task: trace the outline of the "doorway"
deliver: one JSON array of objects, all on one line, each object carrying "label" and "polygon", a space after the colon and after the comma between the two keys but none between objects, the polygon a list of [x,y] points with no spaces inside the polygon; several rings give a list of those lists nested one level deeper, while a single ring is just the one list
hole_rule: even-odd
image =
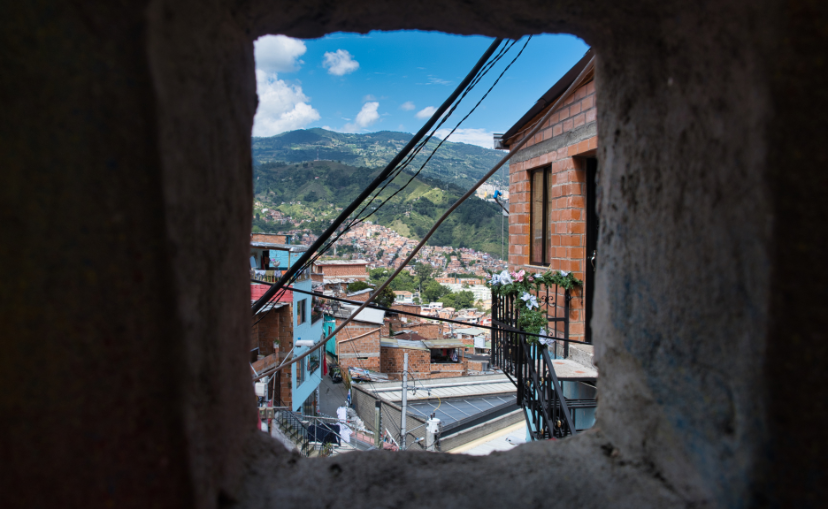
[{"label": "doorway", "polygon": [[591,323],[593,312],[593,301],[595,281],[595,275],[598,261],[597,244],[599,228],[599,222],[597,213],[596,194],[598,163],[597,158],[586,158],[586,260],[584,292],[584,329],[585,335],[584,340],[588,343],[593,343]]}]

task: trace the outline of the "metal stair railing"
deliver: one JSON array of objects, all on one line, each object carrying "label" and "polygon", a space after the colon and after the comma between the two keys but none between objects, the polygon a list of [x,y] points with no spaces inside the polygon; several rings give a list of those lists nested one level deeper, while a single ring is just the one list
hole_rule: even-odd
[{"label": "metal stair railing", "polygon": [[[523,407],[529,430],[535,439],[563,438],[577,433],[561,384],[557,377],[547,346],[536,343],[530,345],[526,340],[526,334],[517,327],[519,315],[514,296],[505,297],[493,295],[492,318],[493,325],[491,359],[492,365],[499,367],[516,386],[518,404]],[[546,313],[549,325],[547,335],[564,343],[565,357],[568,352],[569,318],[569,292],[554,286],[538,293],[537,297]],[[560,299],[564,305],[559,306]],[[563,313],[558,312],[562,307]]]}]

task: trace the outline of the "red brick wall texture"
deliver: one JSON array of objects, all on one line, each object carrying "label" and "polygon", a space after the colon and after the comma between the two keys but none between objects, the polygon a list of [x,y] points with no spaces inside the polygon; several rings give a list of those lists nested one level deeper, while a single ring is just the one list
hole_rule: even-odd
[{"label": "red brick wall texture", "polygon": [[430,352],[423,350],[383,347],[381,350],[381,371],[389,375],[389,379],[394,380],[401,380],[404,363],[404,353],[408,351],[409,357],[409,364],[408,368],[409,374],[417,378],[422,379],[430,378],[431,374],[430,356]]},{"label": "red brick wall texture", "polygon": [[[341,368],[356,367],[380,372],[380,344],[381,326],[362,322],[353,321],[336,335],[337,351]],[[344,319],[337,319],[337,327],[341,324]]]},{"label": "red brick wall texture", "polygon": [[[555,270],[572,271],[576,277],[583,280],[586,263],[586,211],[585,207],[586,189],[586,168],[584,156],[590,156],[597,148],[598,137],[594,136],[539,155],[526,161],[510,164],[509,267],[513,270],[525,269],[532,272]],[[530,246],[531,170],[551,167],[551,190],[552,196],[549,235],[549,265],[544,267],[529,265]],[[591,81],[580,87],[554,112],[536,135],[521,150],[558,136],[584,125],[596,121],[595,82]],[[584,331],[582,290],[573,291],[570,319],[570,337],[577,340],[583,338]],[[518,135],[508,141],[512,143],[520,140]],[[546,114],[545,109],[536,118]]]},{"label": "red brick wall texture", "polygon": [[325,277],[336,277],[347,278],[349,277],[363,279],[367,279],[366,265],[361,264],[357,265],[316,265],[321,270]]}]

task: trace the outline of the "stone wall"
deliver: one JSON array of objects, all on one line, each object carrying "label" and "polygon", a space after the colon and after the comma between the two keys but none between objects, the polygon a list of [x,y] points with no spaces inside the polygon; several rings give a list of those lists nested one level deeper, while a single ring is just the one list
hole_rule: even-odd
[{"label": "stone wall", "polygon": [[[344,0],[340,2],[263,0],[202,2],[183,0],[62,2],[16,2],[0,19],[4,127],[0,142],[0,335],[2,339],[0,421],[4,459],[0,487],[6,507],[304,507],[336,505],[486,507],[559,505],[581,507],[819,507],[828,497],[828,413],[824,366],[828,364],[828,318],[823,289],[828,287],[826,124],[828,78],[825,65],[827,2],[766,0],[709,3],[569,0],[493,2]],[[250,326],[249,253],[252,201],[251,126],[257,105],[252,40],[267,33],[318,38],[330,32],[413,29],[499,36],[565,32],[580,36],[596,50],[601,265],[596,280],[594,359],[601,371],[598,422],[593,430],[571,439],[529,444],[489,457],[383,453],[351,454],[323,460],[301,460],[257,431],[249,362]]]}]

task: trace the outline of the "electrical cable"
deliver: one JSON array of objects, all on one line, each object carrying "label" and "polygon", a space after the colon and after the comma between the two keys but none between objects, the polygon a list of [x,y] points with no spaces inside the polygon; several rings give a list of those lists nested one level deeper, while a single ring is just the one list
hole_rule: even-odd
[{"label": "electrical cable", "polygon": [[536,123],[535,127],[520,140],[494,167],[451,206],[442,215],[392,275],[373,292],[368,297],[349,317],[332,331],[328,337],[318,345],[296,358],[293,362],[297,362],[325,344],[330,338],[334,336],[376,298],[419,252],[429,239],[454,210],[467,199],[484,183],[493,175],[531,139],[561,103],[563,97],[567,97],[569,92],[580,85],[586,69],[590,69],[594,56],[569,87],[549,109],[545,115]]},{"label": "electrical cable", "polygon": [[[471,325],[466,322],[436,317],[426,316],[419,314],[386,307],[372,303],[366,307],[393,313],[406,315],[434,321],[462,325]],[[337,301],[353,305],[361,305],[363,301],[355,301],[326,295],[321,293],[291,288],[291,291],[308,295],[316,296],[325,299]],[[521,332],[527,336],[553,339],[557,341],[588,345],[593,345],[591,343],[575,340],[559,338],[537,333]],[[489,330],[494,330],[500,328],[478,324],[474,324],[474,327]],[[271,283],[260,283],[263,284],[273,284]]]},{"label": "electrical cable", "polygon": [[[394,176],[387,177],[382,187],[363,207],[357,214],[339,233],[336,237],[331,240],[329,240],[327,244],[320,248],[305,262],[303,266],[293,272],[296,274],[309,267],[321,256],[326,252],[348,231],[355,225],[364,221],[385,205],[388,200],[382,202],[367,216],[360,218],[361,215],[373,201],[377,197],[382,193],[382,192],[403,170],[416,156],[434,135],[453,113],[466,96],[482,79],[511,48],[515,45],[517,41],[513,41],[504,45],[494,59],[487,62],[478,73],[471,82],[465,89],[460,97],[453,104],[447,114],[441,116],[438,123],[427,137],[419,142],[415,150],[410,152],[403,163],[396,169],[392,172]],[[424,164],[420,168],[415,175],[418,174],[433,156],[445,140],[444,138],[432,152]],[[410,184],[414,177],[412,177],[408,182],[389,198],[390,199]],[[279,299],[284,295],[284,290],[276,296],[275,293],[267,302],[274,300],[274,298]],[[471,113],[470,111],[451,132],[453,133]],[[253,325],[254,326],[266,317],[270,310],[268,310],[265,315],[259,318]],[[292,284],[295,280],[295,275],[294,275],[284,284]],[[264,299],[267,295],[267,293],[254,303],[254,307],[258,304],[260,300]],[[307,250],[311,251],[315,245],[319,244],[319,239]],[[492,89],[494,85],[493,84],[483,97],[485,98]],[[480,100],[472,111],[472,112],[480,105]],[[502,72],[495,83],[495,85],[503,74]],[[301,259],[295,263],[297,265],[302,261]],[[324,236],[328,231],[322,234]],[[509,65],[510,67],[514,60]],[[411,142],[406,147],[407,149]],[[340,218],[343,216],[340,213]],[[264,303],[261,307],[264,307]]]},{"label": "electrical cable", "polygon": [[360,194],[349,206],[345,208],[327,229],[310,247],[297,262],[288,267],[287,271],[281,276],[280,280],[252,305],[252,312],[254,316],[291,278],[324,243],[335,231],[382,182],[405,156],[441,117],[442,115],[474,78],[499,46],[503,39],[498,37],[492,43],[470,72],[452,93],[421,128],[397,156],[392,159],[381,173]]}]

